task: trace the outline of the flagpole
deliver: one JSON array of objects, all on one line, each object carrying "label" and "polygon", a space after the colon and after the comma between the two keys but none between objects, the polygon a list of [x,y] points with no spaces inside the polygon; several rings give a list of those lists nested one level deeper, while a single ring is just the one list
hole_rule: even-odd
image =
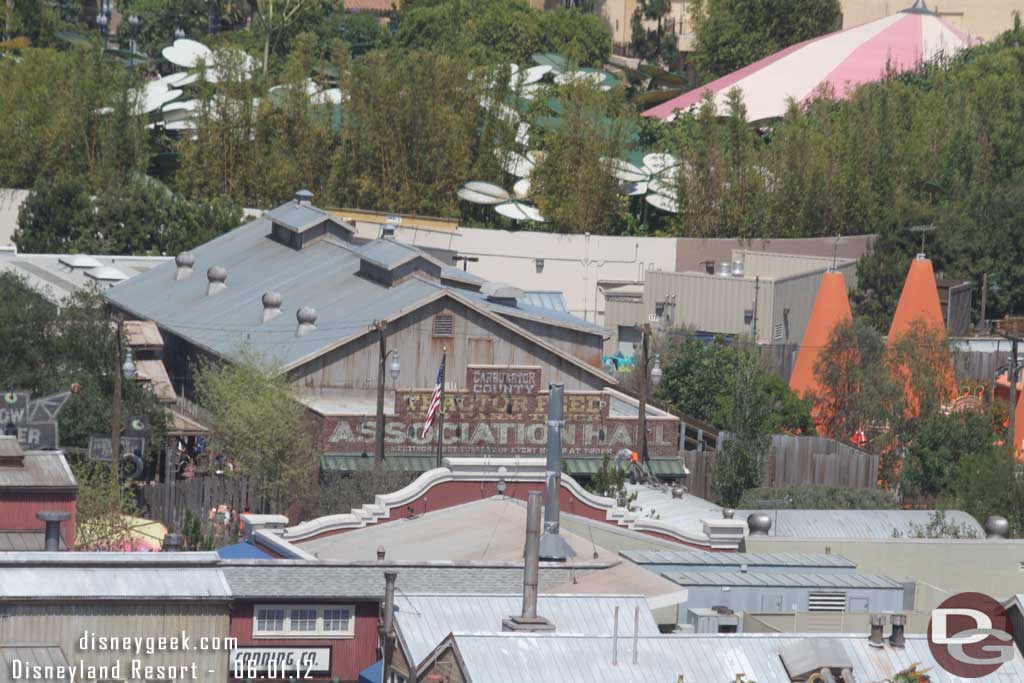
[{"label": "flagpole", "polygon": [[436,467],[443,467],[443,440],[444,418],[444,413],[446,370],[446,347],[444,347],[442,358],[442,371],[440,397],[440,406],[438,410],[438,431],[437,458]]}]

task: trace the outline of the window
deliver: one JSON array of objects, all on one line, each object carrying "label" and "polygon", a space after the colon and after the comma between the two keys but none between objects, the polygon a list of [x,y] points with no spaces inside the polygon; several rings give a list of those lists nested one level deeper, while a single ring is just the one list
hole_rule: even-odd
[{"label": "window", "polygon": [[284,610],[279,608],[274,609],[266,608],[261,608],[257,610],[256,630],[260,632],[282,632],[284,629]]},{"label": "window", "polygon": [[354,608],[350,605],[257,605],[254,611],[253,638],[306,638],[351,637],[354,633]]},{"label": "window", "polygon": [[454,325],[453,315],[449,314],[439,314],[434,317],[433,326],[433,337],[453,337]]}]

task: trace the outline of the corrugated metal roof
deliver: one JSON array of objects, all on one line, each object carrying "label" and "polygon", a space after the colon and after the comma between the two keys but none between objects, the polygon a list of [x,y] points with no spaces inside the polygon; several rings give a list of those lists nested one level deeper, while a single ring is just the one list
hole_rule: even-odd
[{"label": "corrugated metal roof", "polygon": [[177,599],[200,600],[227,600],[230,596],[229,587],[218,567],[85,566],[54,566],[6,566],[0,569],[3,579],[0,583],[0,600],[43,600],[66,599],[115,600],[142,599],[172,600]]},{"label": "corrugated metal roof", "polygon": [[[5,644],[0,646],[0,683],[6,683],[14,680],[12,669],[13,662],[18,661],[41,667],[65,667],[65,671],[69,667],[69,663],[61,647],[55,645],[17,644]],[[49,683],[66,680],[63,678],[38,678],[32,677],[31,680]],[[24,671],[21,680],[26,677]],[[47,672],[45,668],[41,673]]]},{"label": "corrugated metal roof", "polygon": [[[41,551],[45,550],[45,535],[42,530],[36,531],[8,531],[0,530],[0,552],[23,551]],[[66,551],[67,547],[62,536],[60,540],[60,548]]]},{"label": "corrugated metal roof", "polygon": [[[867,682],[888,679],[918,662],[918,670],[928,669],[932,683],[970,683],[979,679],[963,679],[945,672],[932,657],[926,636],[907,635],[905,649],[870,647],[866,634],[748,634],[642,637],[637,640],[637,663],[633,663],[633,639],[620,636],[616,642],[606,636],[523,635],[507,633],[484,635],[455,635],[456,645],[473,683],[548,683],[556,671],[559,683],[663,683],[680,680],[698,683],[718,683],[735,680],[738,673],[761,683],[787,683],[791,680],[779,656],[781,648],[811,640],[828,639],[838,646],[854,664],[855,680]],[[986,683],[1018,683],[1024,679],[1024,659],[1014,647],[1014,659],[985,679]],[[612,665],[612,650],[617,650],[617,665]]]},{"label": "corrugated metal roof", "polygon": [[[769,537],[819,538],[892,539],[897,531],[906,536],[910,535],[913,526],[927,526],[934,512],[927,510],[811,510],[782,509],[765,511],[774,519]],[[952,510],[945,513],[947,522],[962,524],[975,531],[979,538],[985,537],[981,525],[970,515],[962,511]],[[738,519],[744,519],[755,510],[737,510],[734,516]]]},{"label": "corrugated metal roof", "polygon": [[787,573],[751,572],[699,572],[691,571],[683,572],[674,571],[662,573],[665,577],[683,586],[719,586],[786,587],[849,589],[864,588],[904,590],[904,585],[888,577],[852,574]]},{"label": "corrugated metal roof", "polygon": [[[40,291],[52,302],[59,304],[68,296],[83,288],[96,285],[96,281],[86,275],[86,268],[69,268],[59,261],[66,255],[52,254],[6,254],[0,251],[0,272],[7,271],[23,276],[32,287]],[[115,266],[129,276],[134,276],[166,262],[173,262],[172,258],[164,257],[104,256],[100,255],[93,257],[104,265]]]},{"label": "corrugated metal roof", "polygon": [[515,307],[490,300],[483,293],[470,290],[460,289],[459,293],[466,298],[495,312],[508,317],[530,319],[563,325],[607,336],[607,330],[602,327],[569,313],[534,306],[522,299],[517,300]]},{"label": "corrugated metal roof", "polygon": [[0,489],[16,489],[20,490],[43,489],[60,489],[73,490],[77,489],[77,483],[62,453],[58,451],[29,451],[24,453],[23,467],[0,467]]},{"label": "corrugated metal roof", "polygon": [[713,567],[738,567],[745,565],[752,567],[762,566],[856,568],[856,564],[840,555],[828,554],[770,553],[725,553],[694,551],[661,551],[627,550],[619,554],[638,564],[645,565],[653,564],[662,565],[685,565]]},{"label": "corrugated metal roof", "polygon": [[527,305],[535,308],[564,313],[569,313],[568,306],[563,293],[560,291],[524,291],[524,297],[520,300]]},{"label": "corrugated metal roof", "polygon": [[391,239],[384,238],[372,241],[359,248],[358,252],[361,258],[386,270],[390,270],[416,258],[424,258],[442,268],[444,266],[431,256],[411,245]]},{"label": "corrugated metal roof", "polygon": [[[138,317],[155,321],[160,327],[221,356],[231,358],[247,347],[287,367],[322,353],[340,341],[367,332],[374,320],[385,320],[428,303],[446,293],[447,287],[415,276],[389,288],[370,279],[357,276],[362,247],[328,236],[297,251],[268,238],[270,222],[266,215],[193,249],[195,261],[191,277],[175,281],[176,265],[171,261],[106,290],[107,299]],[[509,317],[532,317],[554,325],[576,327],[597,332],[604,330],[569,314],[530,308],[520,311],[488,302],[475,291],[452,289],[471,303]],[[263,324],[261,296],[270,290],[282,295],[282,314]],[[296,311],[307,305],[317,310],[316,328],[301,337],[296,336]],[[226,288],[213,296],[207,296],[207,269],[220,265],[227,270]]]},{"label": "corrugated metal roof", "polygon": [[[487,595],[479,594],[417,594],[403,593],[396,596],[395,622],[399,637],[417,667],[426,658],[447,633],[493,633],[502,631],[502,620],[521,613],[522,594]],[[643,596],[613,595],[560,594],[556,595],[539,595],[537,612],[554,624],[559,634],[598,635],[612,635],[614,627],[614,608],[619,607],[618,633],[624,637],[632,636],[635,610],[639,609],[639,635],[658,636],[658,626]]]},{"label": "corrugated metal roof", "polygon": [[[395,570],[398,574],[396,586],[405,593],[419,592],[468,593],[509,593],[522,588],[523,572],[522,567],[477,565],[431,566],[334,566],[282,565],[279,561],[263,565],[223,566],[223,572],[235,597],[259,599],[298,598],[359,598],[378,599],[384,595],[384,570]],[[553,574],[564,574],[562,570],[542,570],[542,584],[554,581]]]}]

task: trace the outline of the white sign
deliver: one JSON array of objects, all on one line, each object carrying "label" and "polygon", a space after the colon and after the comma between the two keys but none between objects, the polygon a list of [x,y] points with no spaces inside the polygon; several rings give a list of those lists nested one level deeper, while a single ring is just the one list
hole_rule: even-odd
[{"label": "white sign", "polygon": [[330,647],[285,647],[281,648],[241,647],[231,651],[231,670],[234,677],[239,679],[252,678],[278,678],[285,679],[292,677],[303,679],[313,675],[330,675]]}]

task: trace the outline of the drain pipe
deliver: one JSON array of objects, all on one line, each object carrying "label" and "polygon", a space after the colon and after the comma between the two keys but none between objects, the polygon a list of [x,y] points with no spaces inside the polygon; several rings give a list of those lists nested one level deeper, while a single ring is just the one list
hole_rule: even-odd
[{"label": "drain pipe", "polygon": [[575,552],[559,534],[560,523],[561,437],[565,423],[563,406],[564,396],[564,385],[559,383],[549,384],[549,398],[547,428],[547,447],[544,514],[544,533],[540,540],[540,558],[550,561],[564,561],[575,556]]},{"label": "drain pipe", "polygon": [[395,586],[398,572],[389,571],[384,573],[386,585],[382,619],[380,629],[383,654],[382,681],[389,681],[395,638],[393,630],[394,600]]}]

